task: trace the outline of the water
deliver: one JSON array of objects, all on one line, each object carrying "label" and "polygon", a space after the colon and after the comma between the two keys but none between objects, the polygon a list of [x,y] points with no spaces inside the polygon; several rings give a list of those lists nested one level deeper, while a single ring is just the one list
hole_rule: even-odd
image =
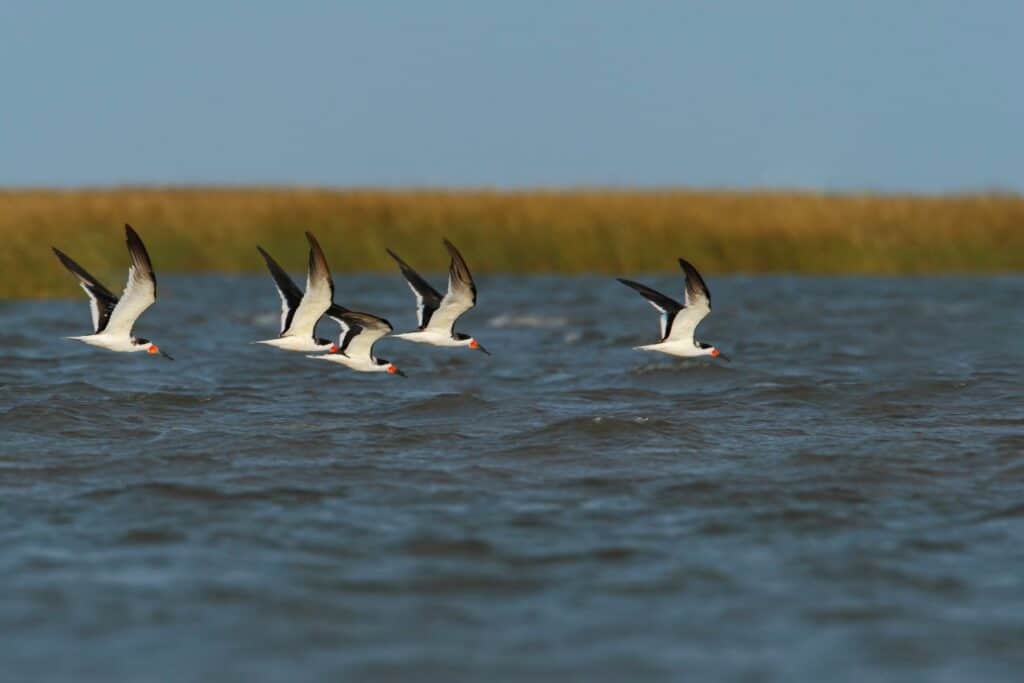
[{"label": "water", "polygon": [[[276,334],[277,298],[267,277],[161,279],[161,299],[137,328],[179,360],[113,354],[60,339],[88,328],[85,300],[0,304],[0,544],[0,656],[7,680],[565,680],[740,680],[1019,679],[1024,651],[1024,278],[865,279],[736,277],[711,279],[715,308],[699,335],[732,355],[734,363],[679,361],[629,350],[657,336],[656,314],[639,296],[607,278],[480,277],[480,305],[461,324],[495,354],[433,349],[387,339],[377,349],[411,376],[364,375],[247,342]],[[338,302],[383,314],[402,330],[413,324],[412,297],[398,276],[337,278]],[[672,293],[677,277],[641,278]]]}]

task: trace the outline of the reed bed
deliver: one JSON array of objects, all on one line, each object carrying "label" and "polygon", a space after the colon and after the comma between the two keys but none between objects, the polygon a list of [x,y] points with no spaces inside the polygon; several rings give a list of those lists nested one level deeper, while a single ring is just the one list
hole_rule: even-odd
[{"label": "reed bed", "polygon": [[312,230],[322,242],[334,271],[390,271],[395,268],[383,249],[391,247],[425,270],[443,270],[448,263],[439,239],[445,235],[460,246],[475,272],[626,273],[675,269],[674,257],[684,255],[705,272],[756,272],[906,274],[961,272],[984,273],[1024,271],[1024,197],[1008,194],[978,194],[930,197],[924,196],[668,190],[493,191],[152,188],[91,190],[0,190],[0,298],[63,296],[74,292],[74,283],[50,252],[50,244],[62,248],[114,288],[122,284],[126,262],[121,225],[130,221],[145,239],[159,273],[261,271],[264,266],[254,247],[260,243],[290,268],[300,272],[306,263],[302,230]]}]

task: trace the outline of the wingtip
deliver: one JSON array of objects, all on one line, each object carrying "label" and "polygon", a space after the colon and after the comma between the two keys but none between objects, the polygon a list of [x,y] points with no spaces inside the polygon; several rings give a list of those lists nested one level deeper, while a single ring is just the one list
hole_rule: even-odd
[{"label": "wingtip", "polygon": [[399,256],[395,252],[388,248],[386,248],[386,251],[399,266],[404,272],[406,269],[410,268],[406,262]]},{"label": "wingtip", "polygon": [[329,316],[340,317],[350,312],[350,310],[340,304],[333,303],[326,313]]},{"label": "wingtip", "polygon": [[139,249],[145,251],[144,243],[139,235],[131,225],[126,223],[125,228],[126,242],[130,252]]},{"label": "wingtip", "polygon": [[456,246],[447,238],[443,238],[442,241],[449,253],[453,257],[462,258],[461,254]]}]

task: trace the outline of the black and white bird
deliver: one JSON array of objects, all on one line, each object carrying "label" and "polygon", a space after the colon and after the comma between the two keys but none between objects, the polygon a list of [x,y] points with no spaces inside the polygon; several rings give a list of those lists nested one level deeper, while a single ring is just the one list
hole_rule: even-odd
[{"label": "black and white bird", "polygon": [[[311,233],[305,232],[310,247],[306,289],[304,294],[278,263],[261,247],[256,247],[263,257],[273,278],[281,300],[281,331],[277,338],[255,342],[290,351],[305,352],[335,352],[339,348],[332,341],[315,337],[315,329],[318,322],[333,306],[334,287],[327,261],[319,244]],[[346,309],[337,306],[338,314]]]},{"label": "black and white bird", "polygon": [[447,293],[443,296],[389,248],[387,253],[395,259],[417,299],[418,330],[412,332],[394,335],[398,339],[444,347],[466,347],[491,355],[474,337],[453,331],[457,319],[476,305],[477,290],[471,274],[462,256],[453,244],[445,238],[444,243],[451,256]]},{"label": "black and white bird", "polygon": [[635,281],[619,278],[619,282],[637,291],[656,309],[661,313],[661,339],[657,343],[636,347],[637,350],[654,351],[681,357],[691,357],[708,356],[731,360],[715,347],[707,343],[695,341],[694,334],[698,324],[711,312],[711,299],[709,291],[704,281],[694,266],[680,257],[679,263],[685,275],[684,302],[679,302]]},{"label": "black and white bird", "polygon": [[358,372],[385,372],[405,377],[405,373],[392,363],[384,359],[378,358],[373,354],[373,347],[378,340],[391,332],[393,328],[387,320],[367,313],[352,311],[339,307],[334,307],[327,314],[342,327],[338,350],[325,354],[307,356],[310,358],[321,359],[338,363]]},{"label": "black and white bird", "polygon": [[68,256],[53,246],[53,251],[65,267],[78,278],[80,285],[89,297],[94,330],[93,334],[68,338],[116,352],[146,352],[152,355],[159,354],[169,359],[174,360],[150,340],[133,336],[132,329],[136,321],[156,300],[156,279],[148,253],[141,239],[131,226],[126,223],[125,228],[127,246],[131,261],[126,286],[120,298],[115,295]]}]

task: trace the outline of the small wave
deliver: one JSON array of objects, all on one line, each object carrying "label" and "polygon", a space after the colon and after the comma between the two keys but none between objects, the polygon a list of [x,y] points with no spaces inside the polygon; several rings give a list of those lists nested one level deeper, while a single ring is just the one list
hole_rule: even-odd
[{"label": "small wave", "polygon": [[280,324],[280,315],[276,313],[267,313],[263,314],[255,314],[247,317],[247,322],[254,325],[261,326],[274,326]]},{"label": "small wave", "polygon": [[646,437],[652,434],[670,435],[677,437],[694,430],[692,426],[666,419],[643,416],[628,417],[595,415],[566,418],[543,426],[523,434],[516,440],[518,448],[528,447],[530,452],[536,452],[535,445],[570,444],[581,439],[594,439],[620,438],[640,435]]},{"label": "small wave", "polygon": [[401,407],[399,412],[403,415],[429,415],[439,413],[446,413],[454,411],[460,414],[474,414],[470,412],[462,412],[467,411],[481,410],[490,407],[491,403],[472,393],[448,393],[434,396],[412,402]]},{"label": "small wave", "polygon": [[186,537],[182,532],[172,529],[142,528],[138,528],[129,530],[123,533],[117,538],[117,542],[124,545],[136,546],[141,545],[156,545],[172,543],[183,541]]},{"label": "small wave", "polygon": [[1018,519],[1024,517],[1024,504],[1015,504],[1015,505],[1004,507],[1000,509],[989,512],[981,516],[979,521],[985,522],[990,521],[1012,519]]},{"label": "small wave", "polygon": [[415,538],[404,543],[405,552],[418,556],[463,557],[485,557],[493,552],[493,546],[486,541],[473,538],[457,539]]},{"label": "small wave", "polygon": [[507,313],[491,318],[488,322],[489,327],[503,328],[546,329],[551,329],[567,327],[570,323],[569,318],[562,316],[547,316],[531,314],[513,314]]},{"label": "small wave", "polygon": [[327,495],[322,491],[309,488],[285,487],[269,487],[258,489],[237,490],[233,491],[213,487],[173,482],[146,482],[138,484],[114,488],[102,488],[85,493],[84,497],[93,500],[103,500],[120,496],[140,493],[158,496],[174,500],[197,501],[257,500],[264,501],[315,502]]},{"label": "small wave", "polygon": [[710,376],[729,371],[727,365],[715,363],[709,359],[679,359],[681,360],[657,361],[648,362],[634,368],[633,372],[638,375],[676,373],[705,373]]}]

